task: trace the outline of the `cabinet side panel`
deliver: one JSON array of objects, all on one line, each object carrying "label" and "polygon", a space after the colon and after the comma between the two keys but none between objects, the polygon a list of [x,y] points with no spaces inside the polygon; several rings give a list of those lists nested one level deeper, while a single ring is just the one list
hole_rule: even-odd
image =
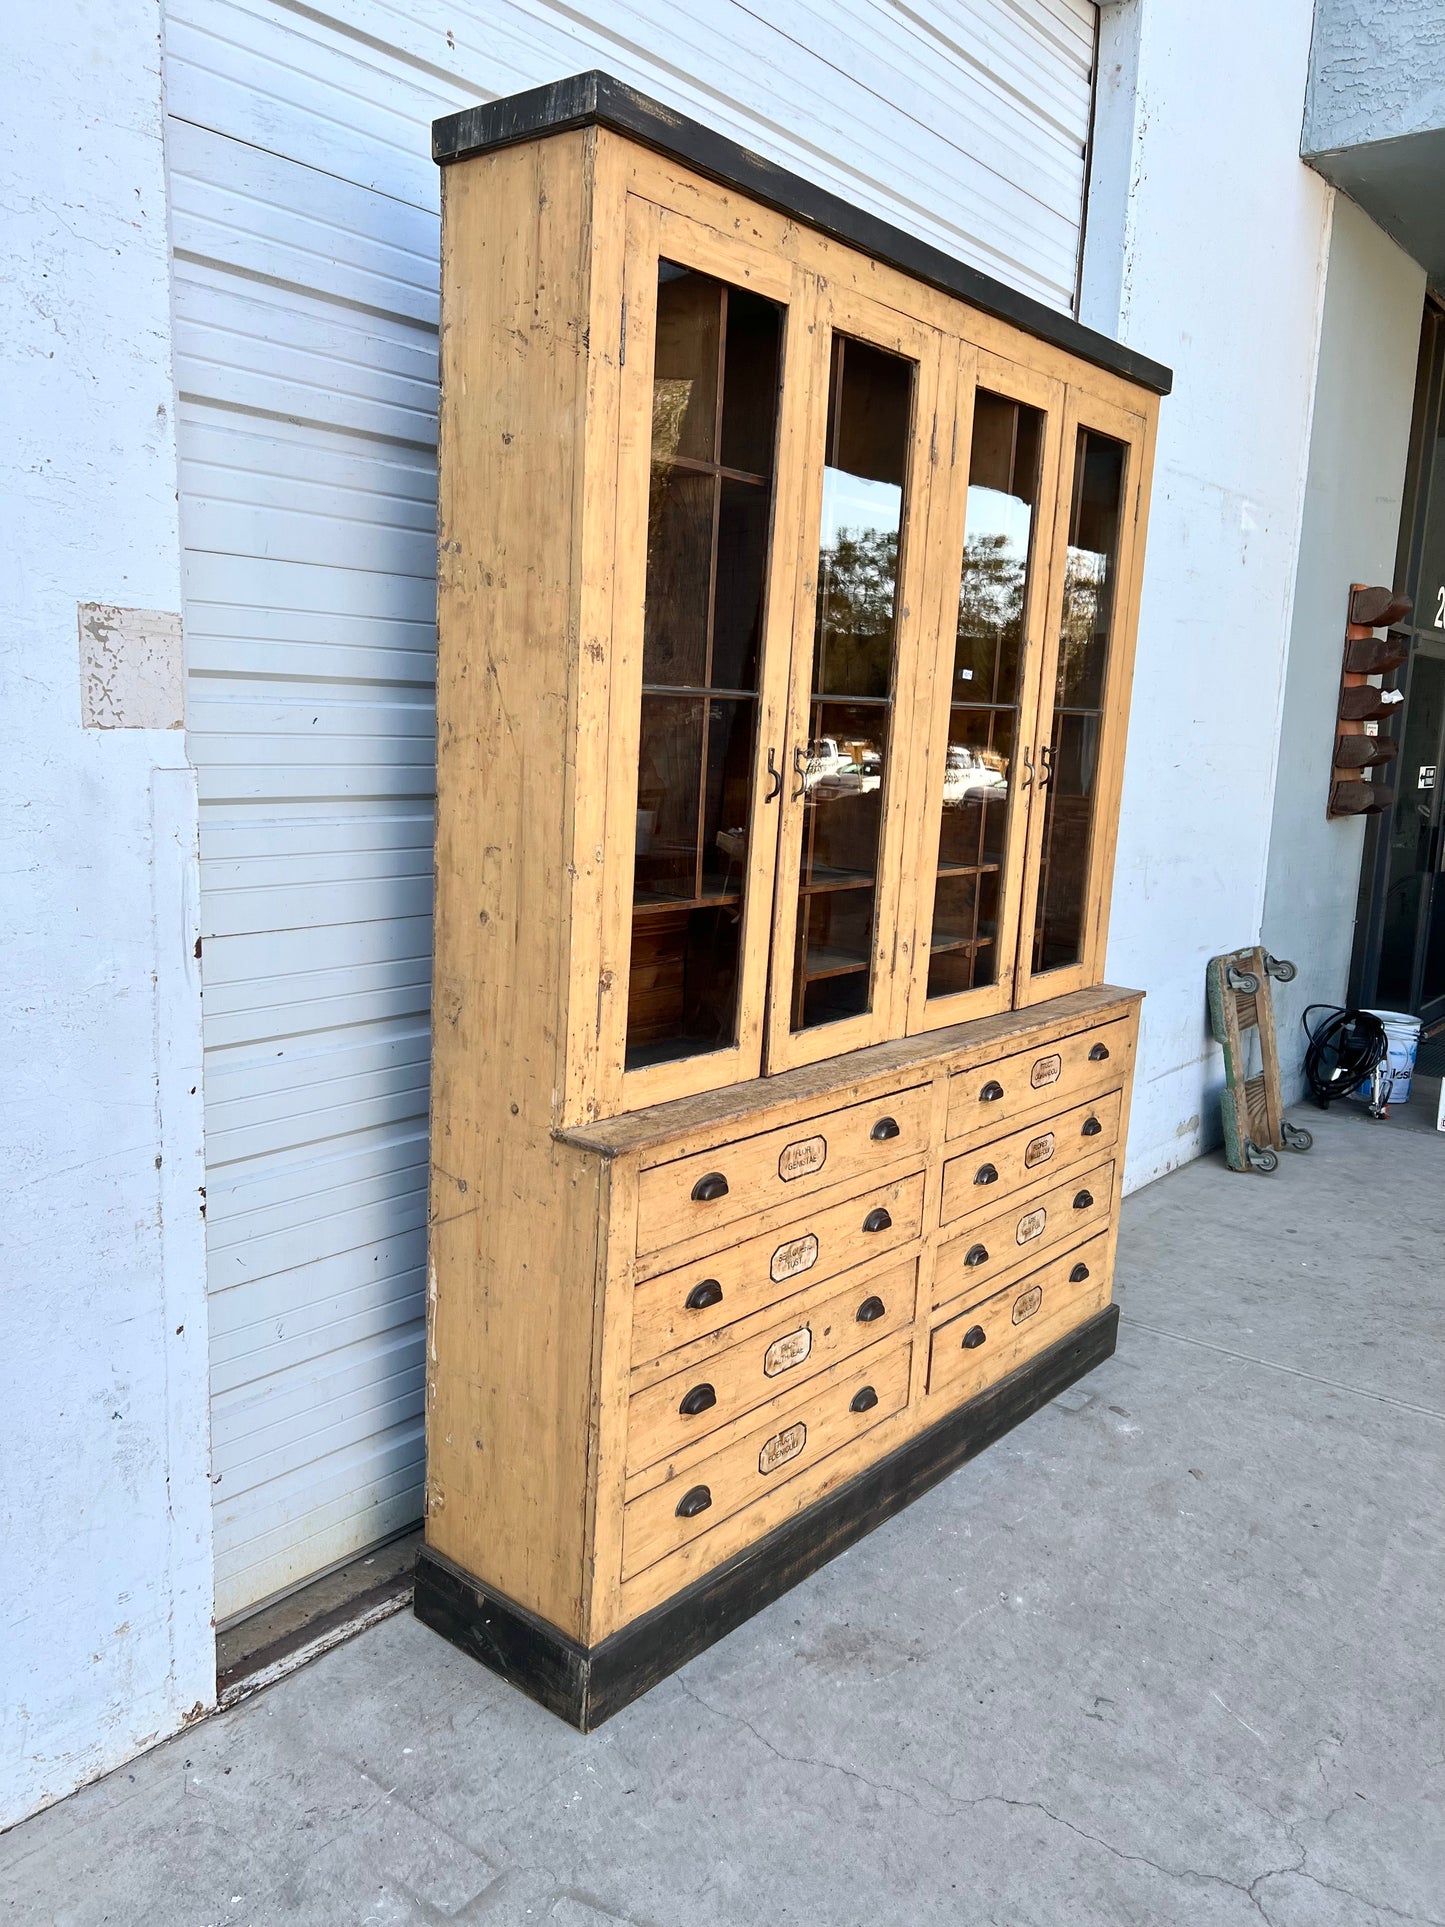
[{"label": "cabinet side panel", "polygon": [[442,379],[439,547],[438,802],[428,1359],[428,1542],[458,1564],[571,1635],[580,1631],[584,1588],[587,1470],[599,1222],[606,1205],[598,1160],[553,1141],[563,1087],[569,950],[571,783],[582,513],[582,455],[587,381],[592,137],[581,132],[459,163],[444,172]]},{"label": "cabinet side panel", "polygon": [[1104,977],[1123,786],[1123,776],[1146,551],[1159,407],[1156,397],[1137,397],[1146,427],[1135,457],[1135,511],[1130,567],[1117,644],[1116,683],[1116,719],[1112,725],[1117,747],[1104,774],[1099,803],[1100,817],[1098,833],[1103,840],[1088,940],[1089,982],[1100,982]]}]

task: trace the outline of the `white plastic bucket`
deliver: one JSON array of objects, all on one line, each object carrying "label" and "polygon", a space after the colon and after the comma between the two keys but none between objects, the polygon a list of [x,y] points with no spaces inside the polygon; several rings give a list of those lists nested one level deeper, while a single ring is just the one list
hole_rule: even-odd
[{"label": "white plastic bucket", "polygon": [[1416,1061],[1422,1025],[1420,1018],[1408,1014],[1386,1010],[1375,1010],[1369,1013],[1381,1019],[1387,1035],[1392,1083],[1389,1100],[1392,1104],[1408,1102],[1411,1091],[1411,1081]]}]

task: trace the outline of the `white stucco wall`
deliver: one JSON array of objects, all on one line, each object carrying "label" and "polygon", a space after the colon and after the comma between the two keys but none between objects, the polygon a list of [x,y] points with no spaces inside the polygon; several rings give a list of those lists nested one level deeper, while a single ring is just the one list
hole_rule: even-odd
[{"label": "white stucco wall", "polygon": [[1302,136],[1302,151],[1313,154],[1445,128],[1445,17],[1438,0],[1317,0],[1311,54],[1311,67]]},{"label": "white stucco wall", "polygon": [[[7,745],[0,763],[0,941],[6,981],[0,1008],[0,1430],[0,1826],[61,1795],[168,1731],[213,1697],[204,1289],[194,781],[179,722],[179,561],[157,0],[29,0],[6,11],[0,173],[7,266],[0,278],[0,371],[8,427],[0,443],[0,707]],[[78,603],[144,613],[90,616],[84,629],[86,726]]]},{"label": "white stucco wall", "polygon": [[1109,980],[1147,990],[1128,1156],[1131,1189],[1189,1158],[1218,1137],[1219,1056],[1208,1034],[1203,977],[1209,956],[1256,940],[1263,913],[1283,675],[1291,618],[1332,191],[1299,160],[1299,132],[1311,36],[1311,0],[1227,0],[1205,9],[1170,0],[1119,0],[1103,9],[1096,157],[1084,262],[1081,318],[1174,367],[1175,390],[1162,406],[1107,965]]},{"label": "white stucco wall", "polygon": [[1343,195],[1334,209],[1282,722],[1263,919],[1263,938],[1274,953],[1297,962],[1298,978],[1273,990],[1283,1072],[1291,1093],[1301,1090],[1304,1035],[1299,1018],[1310,1003],[1342,1004],[1347,992],[1364,830],[1364,819],[1326,819],[1348,586],[1355,580],[1392,586],[1425,290],[1425,271]]}]

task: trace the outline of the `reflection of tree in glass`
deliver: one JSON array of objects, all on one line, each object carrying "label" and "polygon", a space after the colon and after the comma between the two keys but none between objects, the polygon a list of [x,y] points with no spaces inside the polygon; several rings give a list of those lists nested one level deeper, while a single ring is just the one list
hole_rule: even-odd
[{"label": "reflection of tree in glass", "polygon": [[816,684],[819,689],[838,695],[885,696],[889,692],[891,653],[898,560],[898,530],[851,530],[840,526],[834,546],[821,549],[816,628],[817,641]]},{"label": "reflection of tree in glass", "polygon": [[1057,686],[1061,692],[1078,691],[1082,685],[1090,651],[1106,634],[1109,618],[1108,556],[1099,553],[1071,547],[1067,553]]},{"label": "reflection of tree in glass", "polygon": [[989,533],[967,539],[959,602],[959,630],[961,635],[986,635],[1000,642],[1018,643],[1022,622],[1026,559],[1006,533]]},{"label": "reflection of tree in glass", "polygon": [[692,400],[693,383],[691,379],[657,377],[654,382],[652,454],[654,462],[671,460],[680,445],[685,419]]}]

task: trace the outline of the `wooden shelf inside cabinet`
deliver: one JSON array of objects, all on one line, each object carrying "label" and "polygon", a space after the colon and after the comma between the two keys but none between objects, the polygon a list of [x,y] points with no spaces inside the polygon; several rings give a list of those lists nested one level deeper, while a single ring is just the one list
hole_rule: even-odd
[{"label": "wooden shelf inside cabinet", "polygon": [[[1168,372],[595,73],[457,114],[434,129],[443,194],[436,907],[424,1618],[583,1727],[593,1723],[737,1621],[764,1548],[775,1576],[846,1542],[914,1489],[1018,1420],[1113,1348],[1111,1275],[1140,995],[1100,983],[1155,423]],[[968,1262],[984,1206],[994,1251]]]}]

